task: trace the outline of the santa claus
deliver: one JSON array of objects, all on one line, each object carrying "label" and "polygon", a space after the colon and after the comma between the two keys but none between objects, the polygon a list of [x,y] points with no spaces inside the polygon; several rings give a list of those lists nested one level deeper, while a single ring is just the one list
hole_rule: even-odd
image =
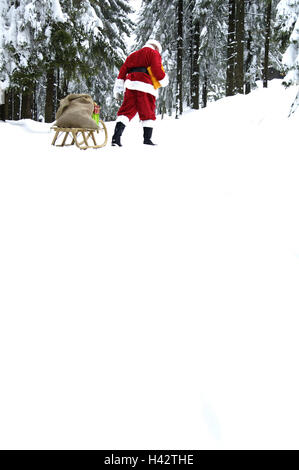
[{"label": "santa claus", "polygon": [[143,125],[143,143],[149,145],[154,145],[151,139],[152,135],[154,122],[156,119],[155,113],[156,99],[159,87],[165,87],[168,83],[168,77],[163,68],[161,58],[162,49],[160,43],[154,39],[149,39],[144,47],[130,54],[120,69],[114,88],[114,97],[119,100],[125,91],[123,102],[117,114],[117,119],[112,141],[112,146],[121,146],[121,136],[126,126],[133,117],[138,113]]}]

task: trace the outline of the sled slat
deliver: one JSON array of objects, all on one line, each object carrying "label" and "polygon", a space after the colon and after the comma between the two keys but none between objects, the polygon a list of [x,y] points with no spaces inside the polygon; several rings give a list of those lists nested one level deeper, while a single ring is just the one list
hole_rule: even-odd
[{"label": "sled slat", "polygon": [[[79,149],[85,150],[89,148],[93,148],[95,149],[103,147],[107,144],[108,136],[107,130],[104,122],[100,120],[99,123],[99,129],[81,128],[61,128],[54,125],[51,129],[55,130],[55,134],[52,143],[52,145],[61,147],[75,144]],[[102,142],[98,144],[96,139],[95,134],[99,135]],[[67,140],[69,135],[72,136],[72,141],[68,145]],[[58,142],[62,138],[60,145]]]}]

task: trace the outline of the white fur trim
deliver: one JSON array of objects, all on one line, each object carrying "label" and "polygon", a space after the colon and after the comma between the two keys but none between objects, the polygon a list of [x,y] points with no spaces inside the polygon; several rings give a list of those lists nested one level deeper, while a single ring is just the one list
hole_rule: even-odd
[{"label": "white fur trim", "polygon": [[117,78],[115,82],[115,83],[114,87],[119,89],[122,90],[123,90],[124,85],[124,81],[123,79],[119,79]]},{"label": "white fur trim", "polygon": [[120,116],[117,116],[116,122],[122,122],[125,126],[129,124],[129,118],[127,116],[123,115],[118,115]]},{"label": "white fur trim", "polygon": [[156,50],[155,47],[150,44],[146,43],[148,44],[146,44],[142,47],[144,48],[148,47],[146,48],[151,48],[152,50]]},{"label": "white fur trim", "polygon": [[150,47],[156,50],[157,47],[159,54],[163,53],[162,52],[162,47],[161,45],[157,40],[153,39],[149,39],[146,43],[144,47]]},{"label": "white fur trim", "polygon": [[159,82],[162,88],[163,87],[164,87],[168,85],[169,83],[169,78],[167,74],[166,74],[164,78],[161,80],[159,80]]},{"label": "white fur trim", "polygon": [[155,123],[155,121],[153,120],[144,120],[146,121],[142,121],[143,128],[144,127],[149,127],[153,128]]},{"label": "white fur trim", "polygon": [[157,90],[155,90],[152,84],[139,81],[127,80],[126,80],[124,85],[127,89],[140,91],[151,94],[156,97],[158,96],[158,94]]}]

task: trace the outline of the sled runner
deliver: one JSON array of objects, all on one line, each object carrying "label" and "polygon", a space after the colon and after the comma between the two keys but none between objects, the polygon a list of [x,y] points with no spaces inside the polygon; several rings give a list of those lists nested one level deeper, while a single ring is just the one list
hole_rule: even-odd
[{"label": "sled runner", "polygon": [[[79,148],[84,150],[89,148],[93,148],[95,149],[103,147],[107,144],[108,136],[107,129],[103,121],[99,120],[98,129],[86,128],[71,128],[59,127],[55,126],[51,127],[55,132],[54,139],[53,137],[52,145],[61,147],[66,146],[75,145]],[[99,135],[98,136],[98,142],[97,142],[95,134]]]}]

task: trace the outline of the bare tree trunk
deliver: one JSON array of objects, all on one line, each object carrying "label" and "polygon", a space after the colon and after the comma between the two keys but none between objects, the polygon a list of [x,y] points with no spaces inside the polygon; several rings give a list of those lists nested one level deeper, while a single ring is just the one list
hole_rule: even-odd
[{"label": "bare tree trunk", "polygon": [[178,28],[177,30],[178,34],[177,41],[177,80],[176,101],[176,119],[182,114],[183,110],[183,66],[182,68],[183,62],[183,0],[178,0],[177,5],[177,24]]},{"label": "bare tree trunk", "polygon": [[10,89],[6,92],[5,107],[5,113],[6,119],[11,120],[12,118],[13,108],[12,89]]},{"label": "bare tree trunk", "polygon": [[200,27],[198,19],[194,24],[193,28],[193,66],[191,80],[191,101],[193,109],[199,109],[199,57],[200,35]]},{"label": "bare tree trunk", "polygon": [[35,84],[32,97],[33,98],[32,107],[32,116],[34,120],[37,120],[38,116],[37,115],[37,92],[36,88],[37,88],[36,84]]},{"label": "bare tree trunk", "polygon": [[250,71],[252,60],[253,57],[251,48],[252,44],[252,36],[251,31],[248,32],[247,45],[247,55],[245,67],[247,78],[245,82],[245,94],[249,94],[251,91]]},{"label": "bare tree trunk", "polygon": [[235,57],[235,0],[229,0],[229,5],[228,29],[227,50],[227,59],[226,82],[226,96],[232,96],[234,93],[234,79]]},{"label": "bare tree trunk", "polygon": [[236,89],[236,93],[244,94],[244,21],[245,11],[244,0],[236,0],[236,58],[235,81]]},{"label": "bare tree trunk", "polygon": [[56,101],[56,110],[59,106],[60,100],[67,96],[67,84],[66,86],[64,76],[62,80],[61,75],[61,70],[58,66],[57,71],[57,85],[56,90],[57,88]]},{"label": "bare tree trunk", "polygon": [[202,106],[203,108],[207,107],[208,97],[208,78],[207,73],[205,70],[204,77],[204,81],[202,91]]},{"label": "bare tree trunk", "polygon": [[190,10],[189,8],[188,25],[189,36],[188,39],[188,47],[189,69],[189,92],[187,97],[188,101],[188,106],[192,107],[192,77],[194,65],[193,54],[194,32],[193,16],[194,0],[189,0]]},{"label": "bare tree trunk", "polygon": [[63,80],[62,94],[62,98],[67,96],[68,95],[68,91],[69,81],[65,76],[65,74]]},{"label": "bare tree trunk", "polygon": [[19,120],[20,118],[20,92],[14,89],[12,91],[13,109],[13,117],[12,115],[13,120]]},{"label": "bare tree trunk", "polygon": [[0,107],[0,121],[5,121],[5,115],[6,117],[5,108],[5,104],[1,104]]},{"label": "bare tree trunk", "polygon": [[268,78],[269,56],[270,39],[271,29],[271,20],[272,4],[272,0],[267,0],[266,13],[266,27],[265,48],[264,62],[263,73],[263,87],[267,89],[268,83]]},{"label": "bare tree trunk", "polygon": [[46,94],[45,113],[45,122],[50,123],[55,119],[54,110],[55,88],[55,78],[54,69],[49,69],[47,72]]},{"label": "bare tree trunk", "polygon": [[295,99],[292,104],[290,110],[288,117],[292,116],[291,115],[295,113],[295,112],[299,106],[299,88],[296,96]]},{"label": "bare tree trunk", "polygon": [[21,119],[32,119],[33,115],[32,116],[33,100],[33,92],[30,90],[28,90],[22,93],[21,117]]}]

